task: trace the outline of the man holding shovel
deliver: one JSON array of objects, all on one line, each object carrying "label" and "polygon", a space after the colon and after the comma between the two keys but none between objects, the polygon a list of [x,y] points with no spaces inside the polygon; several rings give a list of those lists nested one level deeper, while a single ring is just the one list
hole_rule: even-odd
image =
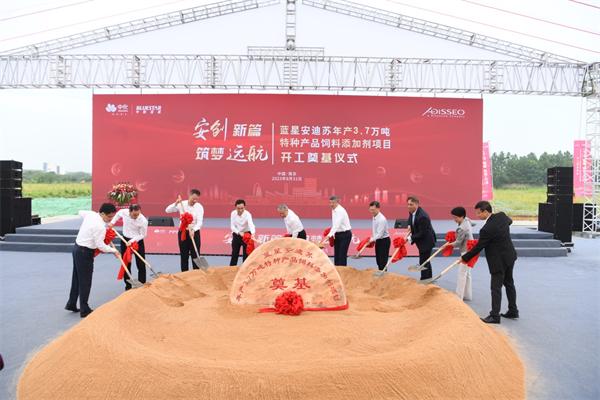
[{"label": "man holding shovel", "polygon": [[302,223],[299,217],[295,212],[288,208],[287,204],[280,204],[277,208],[279,215],[283,218],[287,233],[288,236],[294,238],[307,239],[307,235]]},{"label": "man holding shovel", "polygon": [[344,207],[339,204],[339,199],[336,195],[329,198],[329,204],[332,211],[332,224],[327,239],[334,237],[334,265],[339,266],[347,266],[347,255],[350,243],[352,239],[352,235],[350,222],[348,214]]},{"label": "man holding shovel", "polygon": [[429,215],[421,208],[418,198],[414,196],[410,196],[407,200],[407,205],[409,213],[408,224],[411,235],[411,243],[417,246],[419,253],[419,265],[426,263],[421,271],[421,280],[425,280],[432,277],[432,271],[430,262],[425,263],[432,254],[432,250],[436,242],[436,235],[433,229]]},{"label": "man holding shovel", "polygon": [[230,218],[230,226],[232,234],[232,251],[230,263],[230,266],[237,266],[240,248],[242,248],[243,260],[244,262],[247,257],[247,244],[244,242],[243,237],[245,233],[250,233],[253,237],[255,233],[255,227],[253,223],[252,216],[250,212],[246,210],[246,203],[242,198],[235,201],[235,210],[232,211]]},{"label": "man holding shovel", "polygon": [[[118,251],[114,248],[105,243],[106,229],[106,224],[109,223],[116,213],[116,208],[113,204],[105,203],[101,205],[98,213],[94,212],[83,212],[84,218],[78,233],[72,253],[73,259],[73,269],[70,293],[65,309],[74,312],[80,312],[81,318],[84,318],[93,311],[88,305],[88,301],[91,288],[95,253],[97,251],[105,253],[113,253],[118,259]],[[81,307],[77,308],[77,298]]]},{"label": "man holding shovel", "polygon": [[[199,202],[200,191],[197,189],[191,189],[189,195],[188,200],[182,201],[181,196],[178,196],[176,202],[169,205],[165,211],[168,213],[180,213],[180,217],[187,213],[193,217],[192,221],[186,221],[189,225],[180,227],[186,231],[178,233],[178,241],[180,253],[181,272],[188,271],[189,267],[188,261],[191,256],[192,260],[199,258],[200,246],[201,242],[200,229],[202,228],[204,211],[203,207]],[[199,266],[192,262],[192,269],[199,269]]]},{"label": "man holding shovel", "polygon": [[391,245],[391,241],[389,235],[387,220],[385,216],[380,211],[380,203],[377,201],[372,201],[369,205],[369,211],[373,217],[372,228],[372,234],[370,238],[371,243],[375,242],[375,252],[377,265],[380,271],[384,269],[387,263],[389,255],[389,250]]},{"label": "man holding shovel", "polygon": [[[482,322],[499,324],[502,317],[513,319],[519,318],[519,313],[516,302],[516,291],[513,278],[513,270],[517,255],[510,236],[510,227],[512,220],[503,212],[493,214],[491,204],[486,201],[480,201],[475,206],[475,211],[478,218],[485,221],[480,230],[477,244],[469,251],[462,256],[462,260],[465,264],[485,248],[485,254],[491,276],[491,285],[492,309],[488,317],[482,318]],[[500,314],[502,295],[502,286],[505,286],[508,303],[508,312]]]},{"label": "man holding shovel", "polygon": [[[138,270],[138,280],[142,283],[146,283],[146,270],[144,262],[140,257],[145,258],[145,250],[144,239],[147,235],[148,221],[145,216],[141,213],[141,207],[137,204],[131,204],[128,209],[119,210],[108,225],[111,229],[119,219],[123,218],[123,240],[121,242],[121,255],[124,256],[126,249],[134,243],[137,243],[137,254],[135,256],[136,262],[136,266]],[[125,290],[131,289],[131,284],[128,279],[124,279],[125,285]],[[132,263],[127,266],[130,272]]]}]

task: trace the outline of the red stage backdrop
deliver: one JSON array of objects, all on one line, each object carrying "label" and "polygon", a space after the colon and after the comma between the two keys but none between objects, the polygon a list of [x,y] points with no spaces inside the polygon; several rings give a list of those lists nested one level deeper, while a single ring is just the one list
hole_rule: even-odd
[{"label": "red stage backdrop", "polygon": [[276,204],[286,203],[303,218],[331,218],[327,198],[335,193],[352,218],[369,219],[367,204],[374,199],[380,201],[387,218],[406,218],[406,197],[414,193],[433,218],[448,219],[450,208],[461,204],[469,208],[480,199],[482,188],[482,99],[468,99],[309,95],[228,94],[167,94],[162,95],[94,95],[93,104],[93,208],[104,201],[112,184],[123,181],[133,182],[139,189],[138,201],[143,207],[145,215],[163,215],[165,207],[180,194],[184,197],[190,188],[200,188],[206,217],[228,218],[236,198],[244,198],[254,217],[277,217]]}]

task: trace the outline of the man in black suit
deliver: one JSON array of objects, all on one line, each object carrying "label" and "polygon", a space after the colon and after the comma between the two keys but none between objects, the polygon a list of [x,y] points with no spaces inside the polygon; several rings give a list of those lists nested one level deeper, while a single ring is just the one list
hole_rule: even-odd
[{"label": "man in black suit", "polygon": [[[518,319],[519,313],[516,302],[516,291],[513,279],[513,269],[517,256],[510,235],[510,226],[513,222],[503,211],[492,215],[492,208],[490,203],[486,201],[480,201],[475,206],[476,213],[479,219],[486,221],[480,230],[478,242],[474,248],[462,256],[463,262],[467,262],[484,249],[486,258],[491,276],[491,287],[492,309],[489,315],[481,320],[487,323],[500,323],[500,315],[505,318]],[[508,312],[500,314],[503,284],[505,288],[508,301]]]},{"label": "man in black suit", "polygon": [[[419,251],[419,265],[423,264],[431,255],[436,241],[436,235],[433,229],[429,215],[420,207],[418,198],[414,196],[410,196],[407,200],[408,212],[409,210],[408,224],[411,234],[411,244],[415,244]],[[430,279],[432,276],[431,262],[427,262],[421,272],[421,280]]]}]

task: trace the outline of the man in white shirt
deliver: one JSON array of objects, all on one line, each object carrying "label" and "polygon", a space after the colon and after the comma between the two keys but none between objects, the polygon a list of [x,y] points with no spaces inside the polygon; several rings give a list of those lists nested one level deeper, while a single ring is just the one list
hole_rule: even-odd
[{"label": "man in white shirt", "polygon": [[[132,243],[137,242],[138,246],[137,252],[145,259],[145,248],[144,239],[147,235],[148,221],[145,216],[141,213],[141,207],[137,204],[131,204],[128,209],[119,210],[113,218],[108,226],[111,228],[116,224],[119,219],[123,218],[123,236],[126,242],[121,241],[120,251],[123,256],[128,246],[132,245]],[[142,283],[146,283],[146,270],[144,262],[135,254],[136,266],[138,270],[138,280]],[[131,289],[131,284],[128,279],[124,279],[125,285],[125,290]],[[132,274],[131,262],[127,267]]]},{"label": "man in white shirt", "polygon": [[249,232],[253,235],[255,234],[255,227],[252,220],[252,215],[245,209],[246,205],[245,201],[242,198],[235,201],[235,210],[232,211],[230,219],[230,223],[232,234],[232,253],[230,262],[230,266],[237,266],[240,247],[242,248],[243,260],[244,262],[247,257],[246,243],[243,242],[243,237],[244,233]]},{"label": "man in white shirt", "polygon": [[348,214],[344,208],[339,204],[339,200],[337,196],[331,196],[329,200],[329,204],[332,210],[332,225],[327,238],[334,237],[334,265],[339,266],[347,266],[347,256],[348,250],[352,237],[351,227]]},{"label": "man in white shirt", "polygon": [[[187,200],[183,201],[179,195],[176,202],[169,205],[165,211],[168,213],[173,213],[180,212],[180,218],[183,213],[190,213],[193,217],[193,221],[184,229],[188,230],[184,233],[178,231],[178,240],[180,252],[180,263],[182,272],[189,270],[188,262],[190,257],[193,259],[199,257],[201,241],[200,230],[203,224],[204,208],[199,202],[200,191],[196,189],[192,189]],[[192,240],[192,234],[199,254],[196,254]],[[199,269],[199,267],[192,262],[192,269]],[[184,235],[184,240],[181,239]]]},{"label": "man in white shirt", "polygon": [[375,242],[375,252],[377,265],[379,270],[383,270],[388,261],[389,251],[391,245],[391,241],[389,235],[387,219],[380,211],[380,203],[377,201],[372,201],[369,205],[369,211],[373,217],[372,226],[372,234],[370,238],[371,243]]},{"label": "man in white shirt", "polygon": [[306,239],[307,237],[306,232],[300,219],[295,212],[288,208],[286,204],[280,204],[277,208],[279,215],[283,218],[286,229],[288,235],[294,238]]},{"label": "man in white shirt", "polygon": [[[84,318],[93,311],[88,305],[88,301],[91,288],[92,280],[95,251],[118,254],[117,249],[104,243],[106,232],[106,225],[114,216],[116,212],[116,208],[113,204],[105,203],[101,205],[98,213],[94,212],[88,212],[84,214],[84,219],[79,230],[72,253],[73,261],[73,269],[70,293],[65,309],[74,312],[80,312],[81,318]],[[77,300],[79,297],[79,308],[77,308]]]}]

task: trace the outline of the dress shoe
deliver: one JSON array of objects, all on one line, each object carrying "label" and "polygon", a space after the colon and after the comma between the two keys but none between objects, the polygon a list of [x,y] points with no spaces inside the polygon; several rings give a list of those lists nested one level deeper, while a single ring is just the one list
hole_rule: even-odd
[{"label": "dress shoe", "polygon": [[486,316],[488,317],[482,318],[481,319],[482,321],[489,324],[500,324],[501,322],[500,317],[495,317],[491,315]]},{"label": "dress shoe", "polygon": [[75,306],[76,305],[71,305],[67,303],[65,307],[65,311],[66,310],[74,312],[80,312],[80,309]]},{"label": "dress shoe", "polygon": [[502,317],[512,319],[518,319],[519,317],[519,312],[517,311],[512,311],[510,310],[505,313],[501,314]]},{"label": "dress shoe", "polygon": [[94,311],[92,309],[88,309],[88,310],[81,311],[80,314],[81,318],[85,318],[86,317]]}]

